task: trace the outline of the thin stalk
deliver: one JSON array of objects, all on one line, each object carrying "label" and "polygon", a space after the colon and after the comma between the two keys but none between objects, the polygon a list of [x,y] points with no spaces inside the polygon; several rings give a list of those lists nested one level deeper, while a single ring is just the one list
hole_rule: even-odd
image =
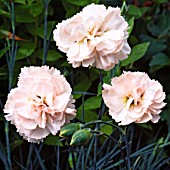
[{"label": "thin stalk", "polygon": [[56,170],[60,170],[60,165],[59,167],[60,159],[60,146],[58,144],[57,149],[57,163]]},{"label": "thin stalk", "polygon": [[106,156],[108,157],[105,157],[104,161],[103,161],[101,166],[100,164],[100,169],[103,169],[103,166],[107,164],[111,156],[114,152],[115,151],[111,152]]},{"label": "thin stalk", "polygon": [[92,149],[92,148],[94,141],[94,136],[93,136],[89,145],[88,149],[86,153],[85,166],[87,164],[90,153],[90,152]]},{"label": "thin stalk", "polygon": [[96,134],[105,136],[109,138],[115,143],[118,145],[118,142],[111,136],[100,131],[92,130],[89,132]]},{"label": "thin stalk", "polygon": [[[142,156],[143,157],[145,155],[151,154],[154,150],[154,145],[156,145],[156,143],[152,143],[154,144],[151,144],[141,149],[140,149],[134,153],[130,155],[130,158],[134,158],[138,156]],[[111,165],[111,166],[106,168],[106,169],[110,169],[115,167],[119,165],[124,161],[122,160],[121,160],[115,164]],[[169,143],[159,145],[158,148],[162,148],[166,146],[170,145],[170,142],[167,142]]]},{"label": "thin stalk", "polygon": [[[96,164],[97,154],[98,146],[97,142],[98,138],[96,134],[94,136],[94,160],[93,158],[94,165],[94,169],[96,169]],[[98,116],[98,120],[100,120],[102,116],[102,107],[104,103],[103,101],[103,97],[102,99],[99,112]],[[99,68],[99,75],[101,87],[103,85],[103,81],[102,72]],[[97,130],[100,126],[97,121],[95,126]]]},{"label": "thin stalk", "polygon": [[[19,152],[21,165],[25,164],[23,162],[23,158],[21,146],[19,146]],[[22,165],[22,170],[24,169]],[[25,167],[25,169],[26,169],[26,168]]]},{"label": "thin stalk", "polygon": [[39,149],[38,151],[36,147],[34,147],[34,150],[36,154],[36,156],[38,160],[42,170],[46,170],[45,166],[44,165],[41,157],[40,156]]},{"label": "thin stalk", "polygon": [[84,146],[81,147],[82,154],[80,155],[82,155],[81,160],[81,170],[85,170],[85,164],[83,163],[85,163],[84,159],[85,161],[84,153],[85,155],[84,150]]},{"label": "thin stalk", "polygon": [[0,140],[0,158],[3,162],[6,170],[8,170],[8,167],[6,155],[4,151],[4,149]]},{"label": "thin stalk", "polygon": [[[14,40],[15,32],[15,19],[14,6],[14,2],[11,2],[11,8],[10,6],[6,1],[5,3],[10,13],[11,17],[12,34],[12,46],[10,50],[9,48],[9,51],[8,56],[6,52],[6,56],[9,72],[9,83],[8,90],[10,91],[12,86],[13,78],[13,73],[15,62],[17,47],[15,47],[15,38]],[[11,154],[9,138],[9,124],[6,120],[5,123],[5,134],[6,140],[7,156],[7,160],[9,168],[10,169],[12,169],[11,160]],[[8,39],[7,41],[7,45],[10,49],[10,43]]]},{"label": "thin stalk", "polygon": [[[104,142],[100,149],[98,150],[97,155],[99,155],[105,147],[108,142],[109,142],[110,138],[107,138]],[[110,136],[114,135],[113,134],[113,131],[112,134]]]},{"label": "thin stalk", "polygon": [[10,169],[12,169],[11,164],[11,153],[10,149],[9,136],[9,122],[6,121],[5,124],[5,132],[6,140],[7,154],[7,160],[9,168]]},{"label": "thin stalk", "polygon": [[[105,134],[100,132],[100,131],[95,130],[91,130],[91,133],[95,134],[93,135],[94,137],[94,152],[93,150],[94,155],[93,162],[92,161],[93,169],[95,170],[97,165],[97,146],[98,136],[96,135],[105,135]],[[110,136],[106,134],[106,136],[109,136],[110,138]]]},{"label": "thin stalk", "polygon": [[[102,107],[104,104],[103,97],[102,99],[99,112],[98,116],[98,120],[100,120],[102,117],[102,113],[103,115],[102,111]],[[103,83],[103,79],[102,72],[99,68],[99,75],[101,87],[102,87]],[[98,124],[95,125],[98,127]]]},{"label": "thin stalk", "polygon": [[[97,163],[97,167],[102,167],[101,166],[102,164],[102,166],[106,165],[107,162],[104,161],[108,158],[106,157],[109,157],[109,160],[113,154],[118,153],[119,155],[120,150],[119,152],[115,152],[115,149],[118,147],[116,146],[109,152],[111,153],[107,153],[103,156],[101,157],[103,158],[99,159],[99,161]],[[109,137],[109,139],[110,139],[110,138]],[[97,169],[98,169],[99,168],[97,168]]]},{"label": "thin stalk", "polygon": [[[121,150],[119,149],[118,151],[114,152],[113,153],[110,157],[109,160],[109,162],[105,164],[105,168],[106,167],[110,164],[113,164],[113,161],[114,157],[118,155],[119,154],[121,154]],[[125,145],[124,147],[123,145],[122,150],[125,149]],[[123,160],[121,160],[121,163],[125,161]]]},{"label": "thin stalk", "polygon": [[97,94],[89,92],[79,91],[75,91],[73,92],[72,93],[72,94],[76,94],[89,95],[96,96]]},{"label": "thin stalk", "polygon": [[97,139],[98,141],[97,136],[98,135],[94,134],[94,155],[93,162],[94,162],[93,166],[94,170],[96,170],[96,166],[97,154]]},{"label": "thin stalk", "polygon": [[14,16],[15,18],[14,9],[14,2],[11,2],[11,18],[12,32],[13,33],[12,38],[12,49],[11,53],[12,51],[11,56],[12,56],[11,63],[10,63],[13,67],[14,65],[15,59],[14,56],[15,51],[14,53],[15,49],[15,38],[14,40],[15,32],[15,20]]},{"label": "thin stalk", "polygon": [[[36,33],[34,37],[34,46],[35,46],[35,49],[37,48],[38,36],[37,36],[37,30],[38,30],[38,16],[35,18],[35,32]],[[35,64],[36,63],[36,55],[34,54],[34,56],[33,56],[33,63]],[[30,63],[29,60],[28,60],[28,63]],[[28,58],[27,58],[28,59]],[[30,64],[29,65],[30,65]]]},{"label": "thin stalk", "polygon": [[30,162],[33,149],[34,145],[34,144],[31,143],[29,149],[29,151],[26,165],[26,169],[30,168],[29,167]]},{"label": "thin stalk", "polygon": [[[39,155],[41,151],[43,146],[43,143],[41,143],[41,144],[38,150],[37,149],[38,153]],[[37,161],[37,157],[35,157],[33,164],[33,166],[35,166]],[[34,149],[35,151],[35,147],[36,147],[34,144]],[[38,165],[38,164],[37,163],[37,165]]]},{"label": "thin stalk", "polygon": [[109,125],[116,128],[122,133],[124,134],[124,131],[119,127],[113,124],[109,123],[110,122],[112,121],[105,122],[101,120],[96,120],[98,121],[87,122],[89,123],[84,124],[84,127],[87,127],[89,125],[99,123]]},{"label": "thin stalk", "polygon": [[82,99],[82,121],[84,124],[84,100],[85,94],[83,94]]},{"label": "thin stalk", "polygon": [[120,65],[120,63],[118,64],[112,69],[111,69],[110,73],[110,77],[111,79],[116,76],[116,72]]},{"label": "thin stalk", "polygon": [[[127,170],[128,170],[128,166],[127,166],[125,157],[121,144],[117,142],[114,138],[109,135],[99,131],[91,130],[92,133],[96,133],[100,135],[103,135],[109,138],[115,143],[116,143],[119,148],[121,152],[121,155],[123,159]],[[94,169],[96,169],[96,157],[93,158],[95,158],[94,161]],[[98,151],[94,149],[94,155],[95,156],[97,155],[95,153]],[[94,147],[95,149],[95,144],[96,144],[95,142]]]},{"label": "thin stalk", "polygon": [[27,170],[23,165],[23,164],[19,162],[14,158],[13,158],[15,162],[19,167],[20,165],[21,170]]},{"label": "thin stalk", "polygon": [[130,158],[129,145],[126,135],[125,137],[125,142],[126,146],[127,160],[127,164],[128,170],[130,170],[131,165]]},{"label": "thin stalk", "polygon": [[103,85],[103,79],[102,72],[99,68],[99,75],[101,86]]},{"label": "thin stalk", "polygon": [[[50,41],[53,35],[53,31],[56,27],[56,23],[54,21],[53,23],[52,30],[51,30],[48,41],[47,42],[47,50],[49,49]],[[47,51],[47,52],[48,52],[49,51]]]},{"label": "thin stalk", "polygon": [[76,170],[76,161],[75,160],[74,149],[72,145],[70,148],[73,164],[73,170]]},{"label": "thin stalk", "polygon": [[43,56],[44,54],[43,59],[42,65],[44,65],[46,62],[48,48],[47,47],[47,24],[48,10],[48,0],[43,0],[44,4],[44,36],[43,51]]},{"label": "thin stalk", "polygon": [[[81,146],[80,152],[78,147],[77,146],[76,151],[76,152],[78,156],[77,155],[76,165],[76,169],[80,169],[79,166],[81,164],[83,164],[81,162],[83,151]],[[82,166],[81,169],[82,170]]]},{"label": "thin stalk", "polygon": [[[131,144],[132,143],[134,134],[134,125],[132,124],[131,128],[130,139]],[[132,144],[129,146],[129,152],[131,152],[131,150]]]}]

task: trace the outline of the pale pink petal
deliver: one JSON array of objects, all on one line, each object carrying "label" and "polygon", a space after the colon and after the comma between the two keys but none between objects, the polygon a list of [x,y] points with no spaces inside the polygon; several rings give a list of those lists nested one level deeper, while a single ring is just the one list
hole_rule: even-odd
[{"label": "pale pink petal", "polygon": [[128,31],[128,24],[125,20],[121,15],[120,8],[107,7],[108,9],[103,5],[91,4],[85,7],[84,7],[82,11],[69,19],[63,21],[56,26],[58,28],[53,31],[54,36],[54,40],[55,40],[59,50],[60,50],[66,54],[68,58],[68,62],[72,64],[73,67],[78,67],[81,65],[84,67],[92,66],[101,69],[106,70],[110,70],[121,60],[126,59],[131,50],[127,42],[128,34],[127,29]]},{"label": "pale pink petal", "polygon": [[119,122],[119,125],[127,125],[133,122],[138,123],[143,123],[147,122],[151,120],[155,124],[159,119],[160,118],[159,114],[161,113],[161,109],[167,104],[163,102],[165,95],[163,91],[163,89],[160,83],[154,80],[151,80],[147,74],[146,73],[138,72],[123,72],[122,76],[112,78],[111,83],[111,85],[104,84],[103,87],[102,96],[104,101],[106,105],[109,109],[109,113],[116,122]]},{"label": "pale pink petal", "polygon": [[107,107],[112,108],[112,111],[118,112],[123,109],[126,105],[127,104],[123,101],[123,97],[118,95],[115,93],[114,95],[110,96],[108,91],[107,90],[103,90],[102,92],[102,96],[105,102]]},{"label": "pale pink petal", "polygon": [[159,121],[160,117],[159,115],[152,115],[153,118],[150,120],[154,123],[157,123]]},{"label": "pale pink petal", "polygon": [[30,66],[32,67],[26,67],[22,68],[19,76],[18,87],[12,90],[11,91],[8,96],[8,99],[5,105],[4,112],[8,114],[4,116],[8,122],[9,121],[16,126],[17,132],[25,139],[31,142],[38,143],[43,141],[43,139],[51,133],[55,135],[65,123],[67,123],[76,116],[76,112],[74,104],[75,100],[72,99],[71,94],[72,89],[69,84],[66,80],[62,74],[61,76],[59,71],[54,68],[50,68],[46,66],[38,67]]},{"label": "pale pink petal", "polygon": [[149,113],[145,113],[143,116],[135,121],[137,123],[145,123],[149,121],[150,120],[152,120],[153,116]]},{"label": "pale pink petal", "polygon": [[32,129],[36,129],[37,125],[38,124],[34,121],[36,120],[26,119],[21,117],[19,118],[20,126],[22,126],[22,128],[32,130]]}]

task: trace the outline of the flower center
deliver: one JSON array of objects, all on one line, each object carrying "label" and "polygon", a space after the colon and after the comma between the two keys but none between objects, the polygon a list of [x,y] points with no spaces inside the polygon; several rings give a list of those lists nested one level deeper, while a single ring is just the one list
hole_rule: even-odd
[{"label": "flower center", "polygon": [[37,104],[42,105],[46,105],[44,106],[49,107],[48,102],[47,104],[46,96],[42,97],[38,95],[37,95],[31,100]]},{"label": "flower center", "polygon": [[124,101],[126,102],[126,108],[128,109],[132,106],[137,105],[141,103],[143,99],[142,100],[143,95],[142,92],[141,87],[138,88],[133,90],[132,93],[127,96],[124,97]]}]

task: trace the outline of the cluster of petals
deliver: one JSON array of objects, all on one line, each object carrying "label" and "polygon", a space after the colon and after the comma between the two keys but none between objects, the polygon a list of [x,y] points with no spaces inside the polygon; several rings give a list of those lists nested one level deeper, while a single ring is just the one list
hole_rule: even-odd
[{"label": "cluster of petals", "polygon": [[55,30],[53,32],[54,36],[54,40],[55,40],[59,50],[66,53],[68,62],[72,64],[73,67],[78,67],[81,65],[84,67],[92,66],[101,69],[105,70],[109,70],[113,68],[119,61],[125,59],[131,50],[128,44],[127,40],[128,34],[127,32],[128,28],[128,24],[125,20],[121,15],[120,8],[109,7],[107,8],[103,5],[92,4],[87,6],[79,13],[75,15],[71,18],[63,21],[57,25]]},{"label": "cluster of petals", "polygon": [[21,68],[21,72],[19,76],[19,80],[16,88],[12,89],[9,94],[7,101],[5,105],[4,112],[7,113],[5,117],[7,121],[11,121],[11,123],[15,125],[17,130],[21,136],[25,139],[29,141],[29,142],[38,143],[51,133],[51,134],[56,135],[56,134],[64,124],[69,123],[70,120],[75,117],[76,113],[74,104],[75,100],[72,97],[71,92],[72,90],[69,84],[66,80],[64,76],[59,73],[61,72],[52,67],[51,70],[48,66],[36,67],[30,66],[32,67],[27,67]]},{"label": "cluster of petals", "polygon": [[124,72],[121,76],[113,78],[111,81],[111,85],[105,84],[103,86],[102,96],[106,105],[109,109],[109,113],[116,122],[119,122],[119,125],[127,125],[133,122],[138,123],[144,123],[149,121],[150,120],[154,123],[158,122],[160,118],[159,114],[160,114],[162,108],[166,105],[163,101],[165,98],[165,93],[163,92],[163,88],[161,84],[157,81],[153,80],[151,80],[147,74],[142,72]]}]

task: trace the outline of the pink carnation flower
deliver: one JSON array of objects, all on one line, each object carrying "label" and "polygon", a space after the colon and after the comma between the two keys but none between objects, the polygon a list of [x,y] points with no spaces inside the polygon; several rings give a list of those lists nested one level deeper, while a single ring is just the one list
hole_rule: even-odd
[{"label": "pink carnation flower", "polygon": [[41,67],[25,67],[21,69],[21,72],[19,77],[18,86],[10,91],[4,110],[5,113],[9,113],[5,117],[7,121],[11,121],[11,123],[15,125],[20,135],[30,142],[39,143],[44,138],[51,133],[55,135],[65,123],[69,123],[69,121],[76,115],[75,111],[76,112],[74,104],[73,104],[76,100],[72,99],[71,92],[72,90],[69,84],[66,80],[60,73],[61,72],[54,68],[49,69],[46,65]]},{"label": "pink carnation flower", "polygon": [[138,72],[125,72],[119,77],[112,78],[111,85],[105,84],[103,85],[104,91],[103,89],[102,94],[104,101],[106,105],[109,109],[109,113],[116,122],[120,122],[119,125],[127,125],[133,122],[138,123],[142,123],[147,122],[150,120],[154,123],[158,122],[160,118],[159,114],[160,114],[161,110],[165,105],[166,104],[162,101],[165,99],[165,93],[163,92],[163,88],[161,84],[157,81],[153,80],[150,79],[146,73]]},{"label": "pink carnation flower", "polygon": [[108,9],[103,5],[98,5],[92,4],[85,7],[82,11],[71,18],[64,21],[56,26],[58,28],[53,31],[55,41],[59,49],[67,55],[69,63],[71,63],[74,67],[78,67],[81,65],[85,67],[92,66],[96,67],[101,69],[108,70],[112,69],[118,61],[127,58],[127,54],[129,54],[131,50],[127,42],[128,33],[127,32],[128,28],[128,24],[125,20],[121,15],[120,8],[107,7]]}]

